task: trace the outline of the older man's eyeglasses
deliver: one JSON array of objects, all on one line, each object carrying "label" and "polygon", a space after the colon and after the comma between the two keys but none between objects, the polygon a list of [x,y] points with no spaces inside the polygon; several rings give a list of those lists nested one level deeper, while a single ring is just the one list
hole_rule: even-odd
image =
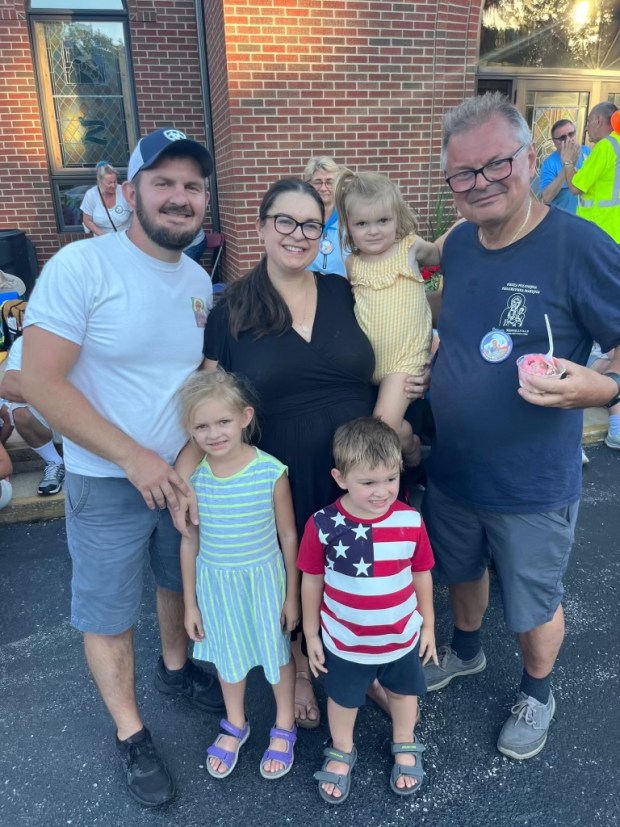
[{"label": "older man's eyeglasses", "polygon": [[299,226],[304,237],[309,240],[316,240],[320,238],[324,230],[324,226],[321,222],[309,220],[302,222],[298,222],[291,217],[283,214],[266,215],[266,217],[273,220],[275,230],[282,235],[291,235]]},{"label": "older man's eyeglasses", "polygon": [[499,159],[491,162],[477,169],[466,169],[446,178],[446,181],[452,191],[456,193],[463,193],[471,190],[476,187],[477,179],[478,175],[482,175],[485,180],[490,183],[502,181],[507,178],[512,174],[513,162],[529,144],[522,144],[511,157]]}]

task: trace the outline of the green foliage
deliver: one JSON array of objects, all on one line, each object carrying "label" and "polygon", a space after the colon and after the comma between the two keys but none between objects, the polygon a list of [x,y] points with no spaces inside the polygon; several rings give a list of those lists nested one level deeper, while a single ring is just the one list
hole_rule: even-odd
[{"label": "green foliage", "polygon": [[456,220],[456,216],[449,191],[445,189],[439,193],[433,209],[430,213],[428,221],[428,238],[433,241],[443,234]]},{"label": "green foliage", "polygon": [[[456,216],[449,191],[444,188],[439,194],[432,210],[429,210],[428,229],[427,238],[434,241],[446,231],[456,220]],[[425,281],[425,289],[430,292],[438,290],[441,284],[442,274],[440,270],[432,274],[430,278]]]}]

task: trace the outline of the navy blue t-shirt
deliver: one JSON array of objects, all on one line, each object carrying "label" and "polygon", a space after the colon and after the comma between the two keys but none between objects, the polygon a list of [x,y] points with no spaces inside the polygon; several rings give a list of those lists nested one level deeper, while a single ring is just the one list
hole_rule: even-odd
[{"label": "navy blue t-shirt", "polygon": [[[554,337],[554,355],[585,365],[594,339],[605,351],[620,345],[620,248],[599,227],[553,207],[539,225],[524,238],[500,250],[486,250],[478,240],[477,227],[468,222],[457,227],[446,240],[442,261],[444,292],[438,327],[441,344],[432,369],[431,403],[436,425],[436,435],[428,465],[429,478],[447,495],[460,502],[493,511],[530,513],[554,510],[579,499],[581,490],[581,457],[582,411],[537,407],[519,397],[516,358],[527,353],[547,353],[548,345],[544,314],[548,314]],[[494,329],[510,334],[514,348],[506,361],[490,363],[480,353],[481,339]]]}]

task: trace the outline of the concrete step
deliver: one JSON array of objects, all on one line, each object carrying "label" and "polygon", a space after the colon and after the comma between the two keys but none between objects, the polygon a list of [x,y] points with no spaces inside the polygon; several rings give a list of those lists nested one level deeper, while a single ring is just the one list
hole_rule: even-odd
[{"label": "concrete step", "polygon": [[6,447],[13,465],[13,473],[10,478],[13,489],[13,498],[6,508],[0,511],[0,525],[54,519],[64,516],[64,492],[52,496],[42,497],[37,494],[37,489],[43,472],[44,462],[21,438],[15,430],[7,443]]},{"label": "concrete step", "polygon": [[20,472],[11,476],[11,482],[13,489],[13,496],[11,501],[4,509],[0,510],[0,525],[53,519],[64,517],[64,493],[62,492],[56,495],[43,497],[37,494],[37,488],[41,479],[41,470]]},{"label": "concrete step", "polygon": [[42,471],[44,467],[44,462],[14,431],[6,446],[7,451],[11,459],[13,467],[13,474],[26,473],[34,471]]},{"label": "concrete step", "polygon": [[584,411],[584,424],[582,441],[584,445],[590,445],[602,442],[607,433],[609,414],[608,409],[602,407],[600,408],[589,408]]}]

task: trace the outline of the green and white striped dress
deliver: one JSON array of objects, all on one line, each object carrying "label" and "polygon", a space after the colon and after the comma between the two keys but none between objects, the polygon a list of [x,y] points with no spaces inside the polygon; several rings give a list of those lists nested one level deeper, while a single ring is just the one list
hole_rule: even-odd
[{"label": "green and white striped dress", "polygon": [[290,660],[290,636],[282,631],[280,617],[285,597],[285,570],[277,536],[273,500],[274,486],[287,468],[272,456],[256,449],[256,457],[238,473],[224,478],[214,476],[206,458],[199,464],[191,479],[198,499],[200,548],[197,560],[196,582],[197,597],[205,632],[204,641],[194,644],[193,658],[214,663],[221,677],[228,683],[241,681],[254,666],[262,666],[267,680],[272,684],[280,682],[279,669]]}]

